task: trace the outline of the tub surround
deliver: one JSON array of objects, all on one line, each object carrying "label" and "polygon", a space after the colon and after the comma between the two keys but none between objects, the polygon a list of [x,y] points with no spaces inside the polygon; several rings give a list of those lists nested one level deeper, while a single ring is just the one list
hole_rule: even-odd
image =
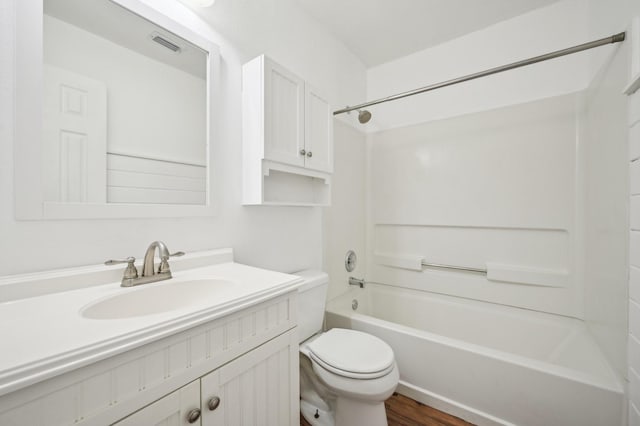
[{"label": "tub surround", "polygon": [[[209,251],[188,255],[172,263],[174,279],[132,288],[120,287],[120,276],[124,267],[98,266],[3,278],[0,283],[14,299],[0,304],[0,333],[3,337],[3,346],[11,349],[0,353],[0,397],[0,416],[13,397],[7,394],[85,366],[135,350],[141,350],[153,343],[222,319],[226,322],[225,318],[277,299],[286,298],[286,304],[262,315],[253,313],[253,331],[236,330],[240,341],[262,335],[256,330],[268,330],[270,319],[281,325],[283,315],[288,318],[282,332],[295,326],[295,318],[288,315],[291,311],[285,294],[293,292],[301,282],[300,277],[251,267],[233,262],[233,253],[229,249]],[[112,319],[91,319],[81,316],[84,308],[99,301],[129,293],[150,291],[160,286],[186,284],[191,280],[225,280],[224,288],[208,294],[209,298],[192,301],[183,307],[153,314]],[[48,286],[50,293],[37,295],[34,288]],[[231,347],[229,331],[225,331],[224,348]],[[21,295],[17,286],[24,286],[26,291]],[[74,288],[82,282],[86,288]]]}]

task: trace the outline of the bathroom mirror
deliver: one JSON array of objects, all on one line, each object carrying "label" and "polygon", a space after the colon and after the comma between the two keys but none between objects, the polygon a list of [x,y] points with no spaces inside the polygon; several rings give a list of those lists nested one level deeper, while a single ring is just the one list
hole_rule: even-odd
[{"label": "bathroom mirror", "polygon": [[18,219],[42,219],[184,216],[211,214],[212,137],[218,58],[217,47],[189,29],[138,0],[44,0],[33,2],[18,2],[18,24],[16,31],[17,74],[16,79],[16,215]]}]

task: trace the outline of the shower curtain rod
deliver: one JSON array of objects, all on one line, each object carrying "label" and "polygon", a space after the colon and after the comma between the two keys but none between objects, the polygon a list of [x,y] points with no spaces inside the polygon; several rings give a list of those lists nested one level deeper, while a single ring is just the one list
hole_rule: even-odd
[{"label": "shower curtain rod", "polygon": [[597,40],[538,56],[479,72],[438,83],[412,90],[389,96],[350,107],[348,106],[342,109],[334,111],[333,115],[347,113],[352,111],[387,102],[392,101],[449,86],[483,77],[521,67],[590,49],[604,45],[616,43],[624,41],[626,36],[625,31],[617,34]]}]

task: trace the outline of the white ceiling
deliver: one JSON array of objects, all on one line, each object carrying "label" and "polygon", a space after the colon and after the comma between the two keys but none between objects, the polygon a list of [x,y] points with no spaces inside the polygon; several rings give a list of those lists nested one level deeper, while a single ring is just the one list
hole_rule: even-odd
[{"label": "white ceiling", "polygon": [[546,5],[553,3],[559,0],[297,0],[307,11],[324,25],[369,67],[393,60],[478,30]]}]

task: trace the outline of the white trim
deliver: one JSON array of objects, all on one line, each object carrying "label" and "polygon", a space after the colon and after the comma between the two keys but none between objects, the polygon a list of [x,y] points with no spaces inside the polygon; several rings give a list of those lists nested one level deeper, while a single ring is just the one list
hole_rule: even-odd
[{"label": "white trim", "polygon": [[52,219],[57,220],[122,218],[151,218],[174,217],[200,217],[213,215],[215,210],[213,206],[209,205],[183,205],[161,204],[114,204],[72,203],[50,202],[43,202],[42,207],[43,217],[27,219]]},{"label": "white trim", "polygon": [[263,176],[269,176],[271,170],[275,170],[288,173],[316,178],[324,180],[327,184],[331,184],[331,175],[330,173],[314,170],[303,167],[295,166],[275,161],[267,160],[263,160]]},{"label": "white trim", "polygon": [[399,393],[438,410],[442,411],[477,425],[482,426],[517,426],[514,424],[506,421],[479,410],[474,409],[470,407],[419,387],[413,385],[401,380],[396,390]]},{"label": "white trim", "polygon": [[198,167],[205,167],[207,166],[206,162],[193,161],[183,158],[170,158],[165,156],[150,154],[149,153],[135,152],[119,147],[112,147],[107,150],[106,154],[109,155],[129,157],[149,160],[165,162],[186,165]]},{"label": "white trim", "polygon": [[636,73],[631,79],[629,84],[627,85],[623,91],[623,93],[627,95],[631,95],[637,91],[640,87],[640,72]]}]

